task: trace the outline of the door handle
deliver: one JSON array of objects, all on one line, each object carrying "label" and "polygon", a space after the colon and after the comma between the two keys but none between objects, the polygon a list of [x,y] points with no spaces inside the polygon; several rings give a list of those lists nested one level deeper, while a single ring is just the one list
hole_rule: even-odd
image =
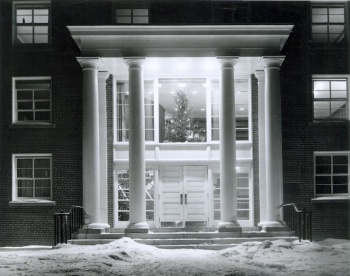
[{"label": "door handle", "polygon": [[187,204],[187,194],[185,194],[185,204]]},{"label": "door handle", "polygon": [[180,203],[182,206],[183,202],[183,194],[180,194]]}]

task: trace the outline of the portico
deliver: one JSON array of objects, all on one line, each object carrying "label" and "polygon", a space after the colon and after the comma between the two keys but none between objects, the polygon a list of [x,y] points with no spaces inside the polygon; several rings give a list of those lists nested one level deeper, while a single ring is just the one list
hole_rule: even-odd
[{"label": "portico", "polygon": [[[254,225],[253,208],[260,208],[260,225],[266,231],[270,227],[281,227],[282,216],[278,207],[282,202],[282,145],[280,111],[279,68],[284,60],[280,52],[293,26],[144,26],[140,27],[130,26],[76,26],[68,28],[84,56],[78,59],[83,71],[84,126],[83,143],[84,177],[83,181],[84,207],[91,219],[86,228],[100,229],[109,227],[106,214],[106,173],[105,134],[104,93],[103,80],[98,81],[98,76],[103,79],[108,72],[115,77],[116,84],[127,89],[123,96],[130,112],[114,114],[115,130],[117,116],[123,123],[128,113],[127,129],[127,141],[119,141],[114,137],[114,162],[115,166],[114,189],[118,189],[118,199],[114,197],[114,227],[123,227],[130,232],[148,232],[149,228],[179,223],[199,223],[211,228],[216,227],[221,232],[240,232],[242,226]],[[175,143],[165,143],[160,139],[161,123],[160,109],[167,107],[160,99],[162,83],[181,83],[201,83],[206,99],[204,110],[204,129],[201,142]],[[260,207],[253,204],[253,165],[251,119],[251,75],[258,73],[259,87],[259,110],[265,116],[259,117],[259,134],[263,134],[259,142],[259,176],[267,175],[260,183]],[[246,112],[247,129],[248,137],[243,141],[237,141],[236,134],[240,131],[236,121],[240,111]],[[153,82],[148,107],[153,105],[150,117],[145,108],[145,81]],[[128,208],[126,218],[120,221],[120,200]],[[239,102],[243,95],[237,95],[247,86],[247,102]],[[150,141],[145,141],[145,130],[153,129]],[[242,222],[242,212],[247,208],[249,216],[246,222]],[[146,118],[152,118],[153,128],[145,124]],[[121,108],[125,104],[115,101],[114,108]],[[176,62],[182,62],[190,67],[177,67]],[[217,121],[220,133],[217,140],[215,135]],[[124,186],[123,178],[118,176],[124,170],[123,177],[129,181]],[[217,105],[214,94],[218,89],[219,100]],[[114,95],[123,94],[115,87]],[[220,111],[219,116],[215,115],[216,106]],[[219,220],[214,210],[219,210]],[[193,117],[199,122],[199,114]],[[201,67],[192,65],[209,64]],[[169,206],[168,213],[162,212]],[[220,197],[214,194],[217,189]],[[191,92],[200,90],[192,88]]]}]

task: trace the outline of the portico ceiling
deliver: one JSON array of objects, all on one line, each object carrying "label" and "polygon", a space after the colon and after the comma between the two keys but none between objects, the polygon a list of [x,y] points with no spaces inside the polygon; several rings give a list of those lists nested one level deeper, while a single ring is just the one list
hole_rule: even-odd
[{"label": "portico ceiling", "polygon": [[67,26],[72,36],[81,51],[82,56],[107,57],[205,57],[228,56],[243,56],[248,57],[280,55],[280,52],[289,36],[294,25],[200,25],[198,26]]}]

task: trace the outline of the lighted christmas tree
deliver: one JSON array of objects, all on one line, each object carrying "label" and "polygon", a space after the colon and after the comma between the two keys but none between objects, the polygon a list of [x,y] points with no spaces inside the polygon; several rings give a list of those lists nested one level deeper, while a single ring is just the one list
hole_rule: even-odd
[{"label": "lighted christmas tree", "polygon": [[191,110],[190,106],[189,97],[186,91],[182,90],[177,90],[175,97],[174,95],[175,110],[172,115],[172,118],[168,122],[166,129],[169,141],[174,142],[184,142],[189,135],[190,134],[191,122],[190,116]]}]

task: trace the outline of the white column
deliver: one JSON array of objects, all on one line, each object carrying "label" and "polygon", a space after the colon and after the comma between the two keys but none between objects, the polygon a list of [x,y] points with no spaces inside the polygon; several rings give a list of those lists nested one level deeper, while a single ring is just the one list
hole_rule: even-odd
[{"label": "white column", "polygon": [[108,228],[110,226],[103,223],[100,216],[100,167],[99,120],[99,108],[98,85],[98,67],[101,62],[99,58],[83,58],[77,58],[83,70],[83,128],[83,207],[88,215],[88,219],[86,222],[85,228],[98,229]]},{"label": "white column", "polygon": [[266,165],[265,142],[265,72],[262,70],[256,70],[255,75],[258,80],[258,116],[259,140],[259,192],[260,214],[260,221],[264,222],[266,219]]},{"label": "white column", "polygon": [[132,232],[148,232],[149,227],[146,221],[145,178],[145,122],[144,99],[143,64],[145,60],[144,58],[131,58],[125,60],[129,68],[129,183],[130,199],[129,203],[130,213],[128,229],[125,231]]},{"label": "white column", "polygon": [[283,201],[283,180],[282,147],[282,131],[281,108],[280,77],[280,67],[285,57],[263,57],[262,62],[265,67],[265,139],[266,161],[266,214],[265,221],[260,223],[264,230],[269,230],[268,228],[275,230],[283,226],[281,223],[282,219],[281,215],[283,210],[280,207]]},{"label": "white column", "polygon": [[220,177],[221,199],[221,220],[218,226],[219,232],[241,232],[242,230],[237,221],[237,193],[236,170],[236,133],[235,110],[234,72],[234,66],[238,58],[239,57],[217,57],[221,65],[220,76],[220,112],[219,116],[220,128]]},{"label": "white column", "polygon": [[105,224],[108,224],[108,196],[107,173],[107,122],[106,99],[106,81],[109,76],[109,72],[104,71],[100,71],[98,74],[98,82],[99,96],[98,100],[99,104],[99,125],[100,159],[100,212],[100,221]]}]

